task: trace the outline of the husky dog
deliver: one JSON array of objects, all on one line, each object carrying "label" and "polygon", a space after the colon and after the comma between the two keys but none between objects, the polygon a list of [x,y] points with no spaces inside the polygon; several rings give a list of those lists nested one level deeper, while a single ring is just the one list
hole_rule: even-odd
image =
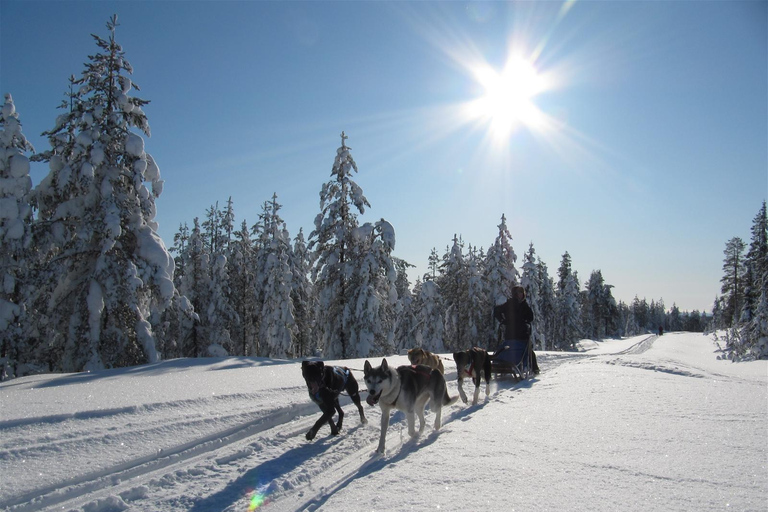
[{"label": "husky dog", "polygon": [[467,397],[462,386],[464,378],[471,378],[475,386],[473,401],[473,406],[478,403],[481,381],[481,377],[484,376],[486,387],[485,393],[487,398],[489,394],[489,384],[491,373],[491,360],[487,351],[481,348],[475,347],[469,350],[453,353],[453,358],[456,364],[458,379],[458,391],[463,402],[467,404]]},{"label": "husky dog", "polygon": [[408,350],[407,354],[410,362],[414,365],[425,365],[431,368],[439,370],[441,374],[444,374],[444,366],[440,357],[419,347],[420,348],[413,348]]},{"label": "husky dog", "polygon": [[[364,366],[364,379],[369,395],[366,402],[372,406],[378,403],[381,408],[381,433],[377,453],[384,453],[386,434],[389,425],[390,411],[394,408],[405,412],[410,436],[415,437],[423,431],[425,426],[424,409],[429,400],[435,415],[434,429],[438,430],[441,425],[441,407],[453,404],[458,397],[451,398],[448,394],[445,380],[440,371],[424,365],[401,366],[396,369],[390,368],[385,358],[380,365],[374,368],[367,359]],[[415,414],[418,414],[420,424],[418,434],[415,430]]]},{"label": "husky dog", "polygon": [[[363,425],[367,423],[361,403],[358,384],[356,380],[352,375],[349,368],[337,366],[325,366],[322,361],[311,361],[303,360],[302,365],[302,374],[307,385],[310,398],[318,405],[323,413],[320,418],[306,434],[306,439],[312,440],[321,426],[326,422],[330,425],[332,435],[337,435],[342,427],[344,413],[340,406],[338,398],[340,393],[344,391],[349,395],[359,411],[361,421]],[[332,421],[334,410],[338,412],[339,418],[336,424]]]}]

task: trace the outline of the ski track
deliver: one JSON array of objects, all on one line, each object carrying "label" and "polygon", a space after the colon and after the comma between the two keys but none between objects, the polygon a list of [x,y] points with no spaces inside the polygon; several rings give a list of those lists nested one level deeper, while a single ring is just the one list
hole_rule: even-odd
[{"label": "ski track", "polygon": [[[379,470],[385,465],[400,460],[421,446],[433,442],[439,433],[431,431],[432,414],[428,412],[426,431],[413,441],[407,434],[404,414],[398,411],[392,415],[388,435],[388,449],[385,455],[374,454],[380,432],[380,408],[364,406],[368,424],[362,424],[349,398],[342,395],[341,405],[345,410],[344,426],[339,436],[331,436],[327,424],[322,427],[316,439],[308,442],[304,436],[321,413],[315,404],[288,405],[261,416],[160,451],[156,454],[137,458],[53,485],[37,488],[0,504],[0,509],[9,512],[64,510],[100,511],[125,509],[203,512],[240,511],[254,493],[270,496],[268,501],[281,510],[318,510],[329,496],[355,479]],[[51,449],[51,444],[59,444],[60,450],[70,443],[90,443],[110,434],[97,429],[73,433],[68,438],[46,443],[43,436],[38,444],[12,450],[17,457],[25,450]],[[560,365],[582,359],[605,358],[583,353],[564,352],[541,354],[539,358],[545,373],[556,371]],[[489,401],[497,400],[505,391],[530,388],[539,378],[519,382],[506,376],[493,376]],[[469,415],[476,407],[459,402],[444,412],[443,425]],[[650,336],[622,353],[633,354],[642,353],[652,345],[655,336]],[[458,394],[455,368],[450,368],[450,360],[445,375],[452,396]],[[38,423],[65,421],[69,417],[49,417],[23,421],[28,429]],[[126,425],[127,430],[135,428],[143,432],[163,425]],[[193,479],[200,490],[197,496],[185,496]],[[94,419],[110,413],[101,411],[84,417]],[[211,420],[182,418],[178,423]],[[465,382],[465,389],[470,397],[474,388]],[[184,404],[165,404],[162,406],[183,408]],[[114,410],[111,414],[130,413],[130,410]],[[481,389],[481,402],[484,398],[484,383]]]}]

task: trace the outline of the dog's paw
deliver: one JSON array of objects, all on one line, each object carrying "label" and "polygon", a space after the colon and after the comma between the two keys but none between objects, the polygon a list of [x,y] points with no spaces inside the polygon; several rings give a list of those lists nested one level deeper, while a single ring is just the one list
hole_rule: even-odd
[{"label": "dog's paw", "polygon": [[311,440],[315,438],[316,432],[317,431],[311,430],[307,432],[305,436],[307,440]]},{"label": "dog's paw", "polygon": [[363,417],[362,419],[361,417],[361,423],[363,424],[367,424],[368,422],[367,418]]}]

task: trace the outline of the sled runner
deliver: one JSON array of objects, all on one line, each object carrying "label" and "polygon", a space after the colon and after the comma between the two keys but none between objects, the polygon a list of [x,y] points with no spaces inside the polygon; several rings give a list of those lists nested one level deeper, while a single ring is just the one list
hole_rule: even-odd
[{"label": "sled runner", "polygon": [[533,374],[531,353],[532,353],[531,341],[521,341],[513,340],[508,342],[499,350],[490,356],[491,360],[491,369],[493,373],[500,374],[510,374],[519,381],[531,378]]}]

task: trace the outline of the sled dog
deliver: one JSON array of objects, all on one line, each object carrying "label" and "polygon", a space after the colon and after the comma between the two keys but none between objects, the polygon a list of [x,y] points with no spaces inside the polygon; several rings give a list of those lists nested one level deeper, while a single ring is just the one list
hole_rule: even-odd
[{"label": "sled dog", "polygon": [[[364,379],[368,392],[367,403],[372,406],[378,403],[381,409],[381,432],[377,452],[384,454],[386,434],[389,424],[391,409],[397,409],[405,412],[407,421],[409,436],[414,437],[423,432],[425,425],[424,408],[431,399],[431,408],[435,414],[434,430],[440,429],[442,407],[453,404],[458,397],[451,398],[448,394],[445,380],[440,371],[424,365],[401,366],[396,369],[390,367],[384,358],[380,366],[374,368],[367,359],[364,366]],[[420,424],[418,434],[415,430],[415,414],[419,417]]]},{"label": "sled dog", "polygon": [[491,362],[490,357],[487,351],[481,348],[475,347],[465,351],[453,353],[453,358],[456,364],[458,379],[458,389],[460,397],[465,404],[467,403],[467,397],[462,387],[464,378],[472,379],[475,386],[473,401],[473,406],[478,403],[481,382],[481,378],[484,377],[486,385],[485,394],[489,397],[489,384],[491,373]]},{"label": "sled dog", "polygon": [[[322,425],[327,422],[330,426],[332,435],[337,435],[342,427],[344,415],[338,400],[339,395],[343,390],[348,394],[358,409],[362,424],[367,423],[361,403],[358,384],[349,368],[337,366],[327,366],[321,361],[311,361],[303,360],[302,365],[302,374],[305,380],[310,397],[320,408],[323,414],[320,418],[306,434],[306,440],[312,440]],[[335,410],[340,417],[335,425],[332,419]]]},{"label": "sled dog", "polygon": [[419,347],[420,348],[413,348],[408,350],[407,354],[410,362],[414,365],[425,365],[431,368],[439,370],[441,374],[444,374],[444,366],[440,357]]}]

